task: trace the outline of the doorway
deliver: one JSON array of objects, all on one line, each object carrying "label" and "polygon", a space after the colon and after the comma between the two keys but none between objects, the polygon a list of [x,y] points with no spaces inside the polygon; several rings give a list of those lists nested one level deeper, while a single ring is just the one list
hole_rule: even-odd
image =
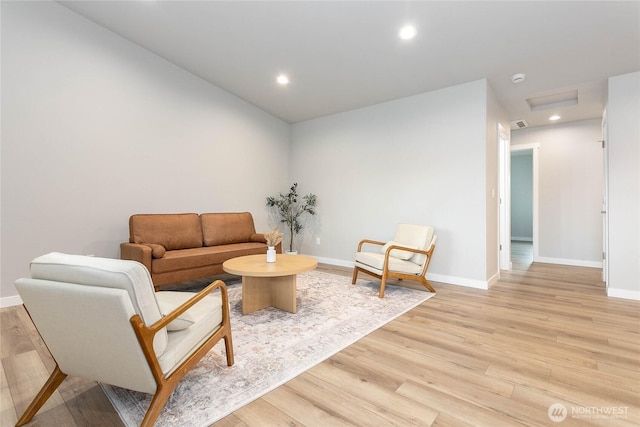
[{"label": "doorway", "polygon": [[512,251],[513,263],[517,260],[520,266],[526,269],[532,263],[538,260],[539,256],[538,245],[538,192],[539,184],[538,159],[540,143],[511,145],[511,185],[510,200],[511,228],[510,238],[512,245]]},{"label": "doorway", "polygon": [[511,255],[512,263],[526,269],[533,261],[533,148],[529,149],[514,150],[510,153],[511,159],[511,195]]}]

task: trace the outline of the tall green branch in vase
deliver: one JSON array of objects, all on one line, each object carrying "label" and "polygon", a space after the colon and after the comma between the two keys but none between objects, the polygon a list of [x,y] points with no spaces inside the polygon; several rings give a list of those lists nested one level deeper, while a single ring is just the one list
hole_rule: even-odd
[{"label": "tall green branch in vase", "polygon": [[266,198],[266,204],[270,207],[276,208],[280,217],[280,222],[286,225],[290,232],[289,250],[293,252],[293,243],[294,235],[298,235],[303,228],[303,224],[300,221],[302,215],[306,213],[311,215],[315,215],[316,200],[316,196],[310,193],[304,196],[299,200],[299,196],[297,192],[298,183],[294,183],[287,194],[280,193],[277,197],[270,196]]}]

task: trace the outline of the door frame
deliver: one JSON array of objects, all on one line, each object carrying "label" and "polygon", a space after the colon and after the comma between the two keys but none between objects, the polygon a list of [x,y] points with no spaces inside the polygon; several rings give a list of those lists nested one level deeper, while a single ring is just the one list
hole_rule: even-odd
[{"label": "door frame", "polygon": [[603,246],[602,265],[602,279],[605,283],[605,288],[608,292],[609,284],[609,243],[608,239],[609,231],[608,208],[609,193],[608,154],[608,139],[607,112],[606,107],[603,112],[602,125],[601,123],[602,131],[603,167],[603,189],[602,210],[601,208],[602,218]]},{"label": "door frame", "polygon": [[504,127],[498,122],[498,137],[499,189],[498,210],[499,220],[498,235],[499,249],[498,247],[499,270],[511,270],[512,265],[511,260],[511,239],[510,186],[510,141],[509,136]]}]

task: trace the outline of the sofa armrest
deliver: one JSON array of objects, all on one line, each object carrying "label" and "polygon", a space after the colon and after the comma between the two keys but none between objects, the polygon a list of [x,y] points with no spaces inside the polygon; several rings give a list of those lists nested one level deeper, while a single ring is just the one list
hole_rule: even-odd
[{"label": "sofa armrest", "polygon": [[142,244],[130,243],[121,243],[120,247],[121,255],[121,259],[126,260],[132,260],[137,261],[144,265],[151,274],[151,269],[152,251],[151,247]]}]

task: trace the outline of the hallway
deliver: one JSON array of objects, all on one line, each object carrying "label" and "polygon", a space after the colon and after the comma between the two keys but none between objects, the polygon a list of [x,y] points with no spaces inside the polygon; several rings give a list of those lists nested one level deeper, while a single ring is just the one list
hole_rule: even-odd
[{"label": "hallway", "polygon": [[512,268],[518,270],[527,270],[533,262],[533,246],[532,242],[520,241],[511,241],[511,254]]}]

